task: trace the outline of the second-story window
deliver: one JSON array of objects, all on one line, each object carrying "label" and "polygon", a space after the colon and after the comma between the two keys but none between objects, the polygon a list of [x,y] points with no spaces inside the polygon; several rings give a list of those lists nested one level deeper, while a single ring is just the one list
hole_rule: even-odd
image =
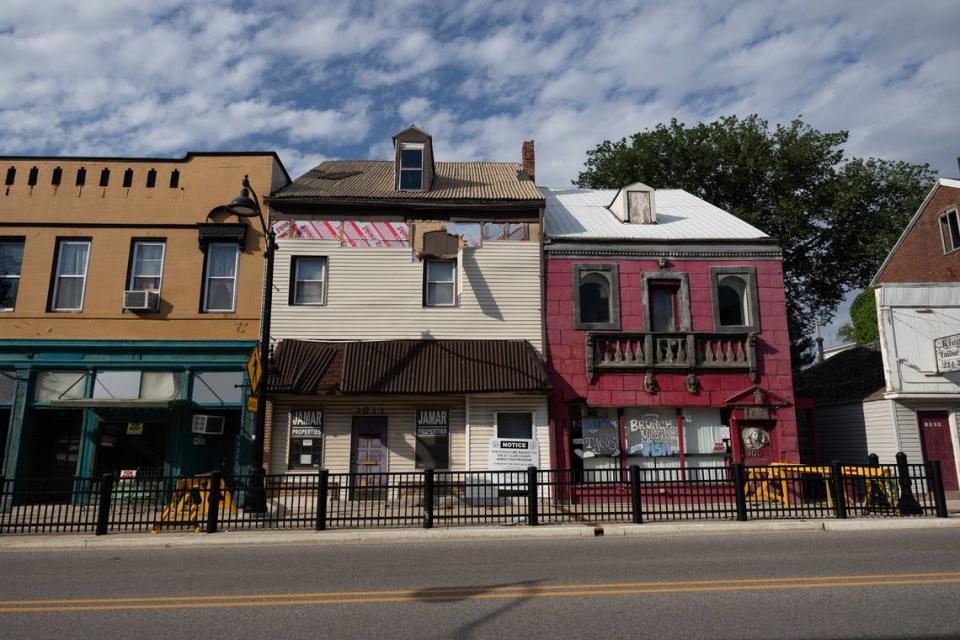
[{"label": "second-story window", "polygon": [[20,277],[24,244],[22,240],[0,242],[0,311],[12,311],[15,307]]},{"label": "second-story window", "polygon": [[165,243],[161,241],[134,241],[130,274],[128,286],[130,290],[142,291],[146,290],[159,292],[161,288],[165,248]]},{"label": "second-story window", "polygon": [[90,240],[70,240],[60,240],[58,247],[51,305],[51,311],[81,311],[83,307],[90,248]]},{"label": "second-story window", "polygon": [[236,295],[236,284],[239,255],[239,246],[235,244],[219,243],[211,243],[207,250],[203,305],[203,312],[231,312],[235,311]]},{"label": "second-story window", "polygon": [[756,285],[756,273],[753,267],[720,266],[710,268],[713,293],[713,308],[716,331],[727,332],[754,330],[759,328],[759,310]]},{"label": "second-story window", "polygon": [[325,305],[326,283],[326,265],[327,261],[325,257],[294,257],[292,266],[293,278],[292,305]]},{"label": "second-story window", "polygon": [[400,153],[399,189],[416,191],[422,189],[423,181],[423,164],[424,148],[423,144],[402,143]]},{"label": "second-story window", "polygon": [[960,249],[960,221],[958,221],[958,211],[955,209],[942,214],[939,218],[944,254]]},{"label": "second-story window", "polygon": [[618,269],[617,265],[609,264],[579,264],[573,266],[574,288],[574,324],[577,329],[616,330],[620,329],[620,315]]},{"label": "second-story window", "polygon": [[425,282],[424,301],[425,306],[454,306],[456,302],[456,260],[425,260]]},{"label": "second-story window", "polygon": [[649,313],[650,327],[653,332],[678,332],[679,300],[680,283],[668,282],[651,282],[649,286]]}]

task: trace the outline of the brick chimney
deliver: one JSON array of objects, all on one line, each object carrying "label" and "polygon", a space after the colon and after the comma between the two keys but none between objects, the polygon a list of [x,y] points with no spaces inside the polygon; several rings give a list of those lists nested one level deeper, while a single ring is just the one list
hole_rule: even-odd
[{"label": "brick chimney", "polygon": [[523,142],[522,149],[522,169],[529,177],[531,181],[535,181],[535,155],[534,140],[528,140]]}]

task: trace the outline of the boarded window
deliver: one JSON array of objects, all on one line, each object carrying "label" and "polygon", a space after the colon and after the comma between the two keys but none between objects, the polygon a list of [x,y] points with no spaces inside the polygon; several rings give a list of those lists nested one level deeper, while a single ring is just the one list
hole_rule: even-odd
[{"label": "boarded window", "polygon": [[123,188],[128,188],[132,187],[133,175],[133,170],[129,167],[124,173],[123,180],[122,184]]},{"label": "boarded window", "polygon": [[109,185],[110,175],[110,171],[108,168],[104,168],[101,172],[99,184],[100,187],[106,187]]},{"label": "boarded window", "polygon": [[9,167],[7,171],[6,176],[5,185],[9,186],[13,185],[15,181],[16,171],[16,167]]},{"label": "boarded window", "polygon": [[62,168],[58,166],[53,170],[51,180],[51,184],[54,186],[59,186],[62,181]]},{"label": "boarded window", "polygon": [[504,439],[533,439],[533,414],[529,412],[498,412],[496,415],[496,437]]},{"label": "boarded window", "polygon": [[170,182],[169,184],[170,188],[176,188],[179,186],[180,174],[179,170],[174,169],[171,173],[170,178]]},{"label": "boarded window", "polygon": [[76,176],[75,186],[81,187],[85,185],[86,175],[86,169],[82,167],[78,169]]},{"label": "boarded window", "polygon": [[31,167],[28,177],[28,186],[34,186],[37,184],[39,171],[37,167]]},{"label": "boarded window", "polygon": [[156,179],[157,173],[155,169],[150,169],[147,173],[146,184],[146,188],[154,188],[156,184]]}]

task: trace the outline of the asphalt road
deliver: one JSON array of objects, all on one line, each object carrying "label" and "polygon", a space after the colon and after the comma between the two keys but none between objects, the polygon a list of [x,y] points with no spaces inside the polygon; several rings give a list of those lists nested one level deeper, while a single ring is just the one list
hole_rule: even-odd
[{"label": "asphalt road", "polygon": [[547,540],[141,550],[0,553],[0,639],[154,638],[386,638],[675,638],[958,638],[960,632],[960,534],[956,530],[924,530],[893,533],[809,533]]}]

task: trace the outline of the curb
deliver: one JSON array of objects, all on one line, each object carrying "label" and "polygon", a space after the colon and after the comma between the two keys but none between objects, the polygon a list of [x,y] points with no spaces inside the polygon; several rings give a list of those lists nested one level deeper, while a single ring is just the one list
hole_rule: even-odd
[{"label": "curb", "polygon": [[864,532],[960,528],[960,518],[944,519],[806,520],[758,522],[614,524],[595,526],[568,525],[542,526],[451,528],[390,530],[314,531],[261,531],[223,532],[215,534],[176,533],[160,534],[115,534],[101,537],[86,535],[19,536],[0,539],[0,552],[91,550],[129,550],[283,545],[396,544],[429,542],[486,541],[666,536],[749,535],[779,533],[823,533]]}]

